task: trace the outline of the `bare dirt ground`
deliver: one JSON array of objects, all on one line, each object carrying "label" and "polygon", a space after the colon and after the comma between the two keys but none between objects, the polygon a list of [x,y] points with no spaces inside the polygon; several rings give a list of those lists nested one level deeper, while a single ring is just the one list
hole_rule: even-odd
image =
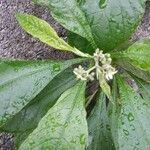
[{"label": "bare dirt ground", "polygon": [[[18,12],[25,12],[30,13],[46,20],[55,28],[57,32],[61,37],[65,38],[66,34],[65,30],[56,22],[53,19],[50,14],[48,10],[44,8],[39,6],[35,6],[31,1],[32,0],[0,0],[0,57],[27,59],[46,59],[50,58],[57,59],[67,59],[72,57],[72,54],[61,52],[54,49],[44,44],[33,38],[22,30],[19,26],[15,18],[15,13]],[[150,40],[150,1],[148,2],[147,3],[147,8],[145,14],[141,23],[134,34],[131,38],[134,42],[142,38],[149,38]],[[14,149],[12,137],[11,135],[3,134],[5,133],[0,133],[0,150],[12,150]]]},{"label": "bare dirt ground", "polygon": [[51,16],[49,11],[46,9],[42,7],[35,5],[30,1],[32,0],[0,0],[1,1],[0,12],[0,57],[20,58],[23,59],[43,59],[54,58],[52,59],[62,58],[64,59],[69,57],[72,55],[65,54],[67,53],[57,51],[42,43],[32,37],[23,31],[18,24],[15,18],[16,11],[17,12],[26,12],[37,16],[40,18],[42,18],[50,23],[55,29],[59,35],[63,38],[65,37],[65,30],[56,22],[54,20]]}]

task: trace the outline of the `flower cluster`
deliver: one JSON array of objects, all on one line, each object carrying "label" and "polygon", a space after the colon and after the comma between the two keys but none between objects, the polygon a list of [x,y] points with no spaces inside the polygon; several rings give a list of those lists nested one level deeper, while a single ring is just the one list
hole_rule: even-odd
[{"label": "flower cluster", "polygon": [[88,70],[87,71],[85,70],[84,69],[80,64],[79,67],[74,69],[74,71],[73,71],[77,78],[78,79],[80,79],[84,81],[89,80],[93,81],[94,79],[95,73],[93,72],[89,73],[91,72]]},{"label": "flower cluster", "polygon": [[106,80],[110,80],[113,79],[113,75],[117,73],[117,70],[113,67],[111,65],[112,60],[110,54],[106,53],[105,55],[102,50],[101,52],[99,49],[97,49],[93,56],[95,62],[95,66],[94,66],[88,70],[85,70],[82,66],[78,66],[80,67],[74,69],[74,73],[77,77],[77,79],[80,79],[86,81],[84,80],[89,80],[93,81],[95,76],[95,74],[94,70],[96,70],[96,75],[98,79],[99,74],[101,73],[104,77]]},{"label": "flower cluster", "polygon": [[112,60],[110,54],[107,53],[105,54],[104,55],[102,50],[101,52],[98,48],[94,54],[94,57],[96,68],[100,70],[106,79],[107,80],[111,80],[113,79],[113,75],[117,73],[116,69],[115,68],[111,66]]}]

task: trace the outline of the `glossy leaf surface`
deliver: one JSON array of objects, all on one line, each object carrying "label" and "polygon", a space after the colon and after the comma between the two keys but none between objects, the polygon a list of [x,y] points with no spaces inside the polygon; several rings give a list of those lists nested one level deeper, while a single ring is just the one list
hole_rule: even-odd
[{"label": "glossy leaf surface", "polygon": [[34,37],[38,38],[39,39],[43,42],[57,49],[71,51],[73,50],[73,48],[67,44],[64,40],[59,37],[56,32],[47,22],[32,15],[24,14],[17,14],[17,19],[19,23],[23,29]]},{"label": "glossy leaf surface", "polygon": [[98,95],[96,104],[89,117],[88,116],[88,121],[89,137],[89,141],[88,145],[87,150],[114,150],[114,147],[113,142],[111,136],[110,126],[108,117],[107,113],[106,102],[106,98],[105,94],[102,93]]},{"label": "glossy leaf surface", "polygon": [[144,99],[129,86],[121,77],[118,77],[117,79],[119,90],[119,96],[117,99],[117,103],[119,100],[120,104],[115,106],[114,105],[112,119],[113,124],[112,125],[113,135],[115,142],[116,149],[122,150],[133,149],[140,149],[149,150],[150,148],[150,142],[149,144],[150,138],[150,130],[149,126],[150,122],[150,102],[148,99]]},{"label": "glossy leaf surface", "polygon": [[80,35],[81,36],[85,38],[96,48],[96,44],[95,44],[91,30],[90,25],[86,18],[84,13],[79,6],[78,2],[75,0],[59,0],[61,1],[55,0],[32,0],[35,2],[42,5],[48,6],[52,12],[52,16],[63,26],[70,31]]},{"label": "glossy leaf surface", "polygon": [[76,82],[76,80],[72,69],[68,68],[68,69],[64,71],[59,74],[50,82],[48,84],[31,102],[16,115],[9,121],[8,121],[6,125],[3,126],[0,130],[2,132],[6,132],[11,133],[15,135],[15,143],[17,147],[24,141],[27,137],[37,126],[39,122],[44,116],[47,112],[56,102],[59,97],[63,92],[69,88],[71,88]]},{"label": "glossy leaf surface", "polygon": [[99,76],[99,84],[103,92],[105,93],[109,100],[110,99],[111,101],[111,90],[109,85],[103,75],[100,73]]},{"label": "glossy leaf surface", "polygon": [[68,32],[67,37],[68,43],[73,47],[74,46],[78,49],[83,52],[88,52],[89,54],[93,54],[94,50],[95,52],[95,48],[93,48],[91,44],[84,38],[74,33],[70,32]]},{"label": "glossy leaf surface", "polygon": [[145,81],[150,83],[150,71],[145,71],[133,66],[133,65],[128,62],[124,60],[120,60],[116,63],[127,71],[131,73],[137,77],[142,79],[145,80]]},{"label": "glossy leaf surface", "polygon": [[[62,1],[54,0],[33,0],[37,3],[43,5],[48,6],[52,12],[54,18],[62,25],[67,29],[87,39],[92,44],[94,48],[98,48],[97,47],[106,51],[111,50],[121,45],[127,41],[138,25],[138,24],[141,19],[145,9],[145,4],[146,0],[131,0],[133,1],[128,0],[124,1],[125,0],[85,0],[78,1],[74,0],[60,0]],[[78,36],[73,35],[75,41],[79,41],[79,43],[83,43]],[[84,49],[86,49],[86,45],[89,45],[89,43],[83,39],[84,42],[86,42]]]},{"label": "glossy leaf surface", "polygon": [[134,77],[134,81],[135,79],[137,86],[138,84],[138,92],[141,94],[142,98],[146,100],[146,101],[150,101],[150,92],[149,91],[150,87],[150,83],[144,81],[140,79]]},{"label": "glossy leaf surface", "polygon": [[66,150],[64,149],[84,150],[87,138],[87,129],[86,116],[86,112],[84,108],[85,98],[85,83],[81,82],[69,89],[61,95],[57,102],[48,112],[42,119],[39,123],[38,126],[29,136],[23,143],[20,147],[19,149],[21,150],[32,149],[32,150],[37,149],[41,150],[44,149],[55,149]]},{"label": "glossy leaf surface", "polygon": [[2,59],[4,60],[0,60],[0,112],[0,126],[1,126],[14,116],[17,113],[25,106],[34,98],[38,95],[37,94],[43,90],[46,85],[59,73],[73,64],[81,62],[84,59],[77,59],[65,61],[30,61],[12,60],[8,60]]},{"label": "glossy leaf surface", "polygon": [[145,4],[146,0],[125,0],[127,1],[121,0],[87,0],[80,4],[85,13],[88,21],[90,24],[94,39],[99,48],[104,50],[107,51],[111,50],[119,46],[125,42],[129,38],[136,28],[144,12],[145,8]]},{"label": "glossy leaf surface", "polygon": [[121,52],[114,53],[113,55],[117,60],[117,58],[120,59],[124,59],[134,65],[134,66],[146,71],[150,71],[150,40],[142,40],[144,41],[137,42],[135,43],[126,50]]}]

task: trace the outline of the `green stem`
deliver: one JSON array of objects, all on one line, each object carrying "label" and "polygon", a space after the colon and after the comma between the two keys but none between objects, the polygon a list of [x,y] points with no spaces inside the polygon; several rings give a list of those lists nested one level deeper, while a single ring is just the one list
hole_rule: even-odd
[{"label": "green stem", "polygon": [[87,69],[87,73],[89,73],[95,69],[97,67],[94,66],[88,70]]},{"label": "green stem", "polygon": [[85,53],[84,53],[79,50],[75,48],[71,51],[74,53],[79,56],[88,58],[92,58],[94,57],[89,54]]}]

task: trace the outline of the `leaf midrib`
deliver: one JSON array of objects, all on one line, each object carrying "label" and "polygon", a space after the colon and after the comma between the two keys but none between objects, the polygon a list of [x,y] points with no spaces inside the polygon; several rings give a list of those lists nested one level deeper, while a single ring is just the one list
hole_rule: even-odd
[{"label": "leaf midrib", "polygon": [[97,47],[93,37],[91,28],[85,16],[85,15],[81,9],[78,5],[79,4],[75,1],[77,0],[74,1],[77,7],[80,11],[83,17],[84,16],[85,17],[85,21],[86,21],[88,26],[90,30],[90,33],[92,34],[88,34],[89,31],[86,30],[87,29],[83,27],[85,26],[81,23],[83,22],[78,19],[78,18],[70,8],[71,7],[68,7],[68,5],[63,1],[62,0],[63,6],[64,4],[66,8],[69,8],[68,9],[74,17],[77,22],[78,22],[80,26],[83,30],[84,31],[85,31],[85,34],[87,38],[91,38],[89,39],[91,40],[87,39],[87,40],[91,42],[91,44],[95,47]]},{"label": "leaf midrib", "polygon": [[[70,119],[68,118],[70,118],[74,108],[76,102],[77,104],[77,101],[75,100],[78,96],[79,92],[80,94],[80,90],[82,87],[82,85],[79,89],[78,87],[77,93],[74,98],[74,101],[72,105],[73,106],[71,110],[70,111],[69,115],[68,116],[64,122],[64,124],[68,121],[65,121]],[[58,135],[60,136],[56,138],[53,137],[49,139],[60,139],[60,137],[65,137],[61,135],[64,135],[65,131],[65,130],[63,127],[60,133],[62,133]],[[37,144],[33,147],[36,148],[41,144],[41,143]],[[63,99],[64,99],[69,96],[70,96],[69,92]],[[56,148],[57,150],[59,146],[59,142],[57,142],[57,146]],[[48,139],[43,142],[45,143],[50,140]],[[66,98],[65,102],[67,100]],[[58,102],[57,106],[59,104]],[[47,129],[46,127],[45,129]],[[44,130],[43,128],[42,130]],[[66,140],[66,142],[67,142],[67,141]]]},{"label": "leaf midrib", "polygon": [[[71,116],[75,106],[78,101],[76,101],[82,88],[82,87],[83,86],[79,87],[76,93],[77,93],[74,98],[72,105],[72,109],[71,109],[69,114],[64,123],[64,124],[69,121],[66,120],[70,120]],[[65,131],[66,129],[63,130],[63,128],[61,133],[63,134],[60,134],[60,137],[64,137]],[[59,144],[60,143],[56,144],[59,145]],[[57,148],[58,150],[58,145]],[[69,96],[68,94],[67,96]]]}]

